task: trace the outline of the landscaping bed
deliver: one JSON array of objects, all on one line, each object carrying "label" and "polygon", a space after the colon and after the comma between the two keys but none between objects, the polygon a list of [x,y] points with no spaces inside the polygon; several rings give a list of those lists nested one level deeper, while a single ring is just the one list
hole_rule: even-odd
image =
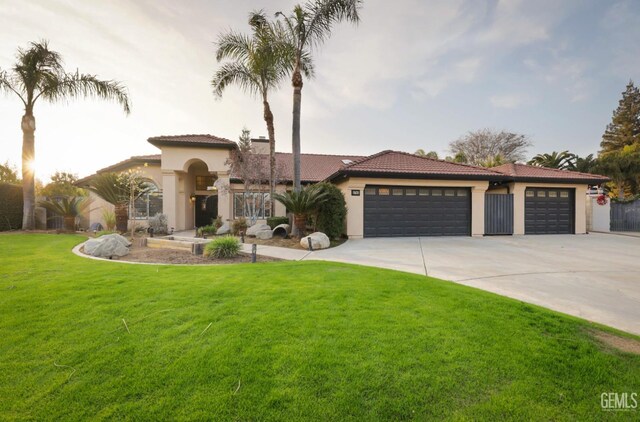
[{"label": "landscaping bed", "polygon": [[[123,257],[117,259],[121,261],[153,263],[174,264],[226,264],[247,263],[251,262],[251,254],[240,253],[237,257],[232,258],[220,258],[206,257],[202,255],[194,255],[187,251],[171,249],[163,249],[135,246],[130,247],[130,253]],[[257,255],[257,262],[266,262],[279,261],[279,259]]]},{"label": "landscaping bed", "polygon": [[[302,250],[306,250],[309,248],[303,248],[300,244],[300,239],[292,238],[288,238],[274,237],[271,239],[262,240],[264,239],[258,239],[254,237],[245,237],[245,243],[250,244],[256,244],[260,245],[281,247]],[[331,240],[331,244],[330,247],[338,246],[344,243],[348,239],[340,239],[338,240]]]}]

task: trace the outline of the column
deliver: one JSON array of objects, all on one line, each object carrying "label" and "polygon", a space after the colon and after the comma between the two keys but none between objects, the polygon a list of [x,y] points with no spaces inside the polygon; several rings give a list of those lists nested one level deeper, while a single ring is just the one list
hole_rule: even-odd
[{"label": "column", "polygon": [[471,236],[483,236],[485,233],[484,223],[485,225],[485,194],[488,187],[488,182],[487,185],[479,186],[474,186],[471,190],[471,197],[472,204],[471,208],[472,212],[471,231]]}]

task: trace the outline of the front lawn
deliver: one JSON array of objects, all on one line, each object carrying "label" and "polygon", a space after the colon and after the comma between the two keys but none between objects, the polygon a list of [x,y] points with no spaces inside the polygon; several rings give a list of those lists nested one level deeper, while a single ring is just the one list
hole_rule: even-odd
[{"label": "front lawn", "polygon": [[99,262],[71,255],[71,248],[83,239],[69,235],[0,235],[0,419],[75,420],[88,418],[146,420],[309,420],[496,419],[593,420],[616,416],[635,417],[639,412],[602,412],[600,405],[601,392],[640,392],[640,356],[622,353],[600,344],[588,331],[594,327],[580,320],[456,284],[405,273],[326,262],[282,262],[211,267],[176,267]]}]

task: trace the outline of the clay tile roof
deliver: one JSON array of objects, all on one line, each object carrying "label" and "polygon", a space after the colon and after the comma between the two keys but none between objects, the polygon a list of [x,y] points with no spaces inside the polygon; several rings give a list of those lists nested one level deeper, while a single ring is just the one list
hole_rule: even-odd
[{"label": "clay tile roof", "polygon": [[336,177],[340,174],[351,175],[371,175],[409,177],[424,176],[447,178],[491,180],[501,178],[505,175],[486,168],[434,159],[403,152],[387,150],[361,159],[341,169],[330,178]]},{"label": "clay tile roof", "polygon": [[147,155],[133,156],[129,158],[107,167],[99,170],[95,173],[100,173],[117,171],[130,166],[134,164],[155,163],[160,164],[161,160],[161,154],[153,154],[151,155]]},{"label": "clay tile roof", "polygon": [[207,134],[189,134],[187,135],[165,136],[160,136],[148,138],[148,142],[156,146],[192,146],[196,147],[201,146],[208,147],[231,148],[236,148],[236,143],[227,139]]},{"label": "clay tile roof", "polygon": [[564,181],[569,182],[601,183],[610,180],[606,176],[556,169],[527,165],[510,163],[491,168],[491,170],[495,171],[514,178],[514,180],[528,180],[532,181],[537,180],[548,181],[552,180],[558,182]]}]

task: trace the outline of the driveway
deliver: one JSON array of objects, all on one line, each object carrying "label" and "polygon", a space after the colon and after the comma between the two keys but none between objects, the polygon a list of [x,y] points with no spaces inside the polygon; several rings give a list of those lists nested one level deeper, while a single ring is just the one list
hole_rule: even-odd
[{"label": "driveway", "polygon": [[352,263],[393,269],[426,275],[475,287],[579,317],[640,335],[640,237],[593,233],[588,235],[555,235],[484,237],[477,238],[460,237],[386,238],[351,240],[336,248],[309,253],[304,259],[317,259]]}]

